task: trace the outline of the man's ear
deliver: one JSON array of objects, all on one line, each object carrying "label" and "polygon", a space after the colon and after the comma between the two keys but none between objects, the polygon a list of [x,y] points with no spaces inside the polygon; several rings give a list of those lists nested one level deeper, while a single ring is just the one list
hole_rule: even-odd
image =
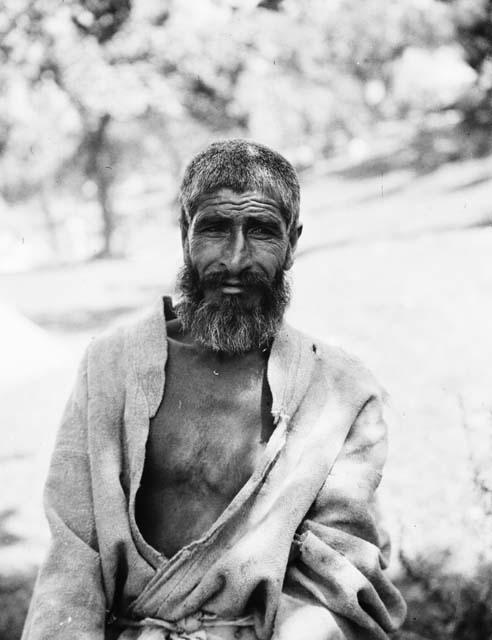
[{"label": "man's ear", "polygon": [[184,249],[185,244],[187,241],[188,225],[186,225],[183,223],[182,222],[180,226],[181,238],[182,246]]},{"label": "man's ear", "polygon": [[295,253],[298,241],[302,233],[303,225],[299,224],[298,226],[292,229],[289,235],[289,245],[287,251],[285,266],[284,268],[287,270],[291,268],[293,264],[294,258],[294,253]]},{"label": "man's ear", "polygon": [[189,249],[188,242],[188,236],[189,224],[187,218],[182,214],[180,221],[180,227],[183,255],[186,255]]}]

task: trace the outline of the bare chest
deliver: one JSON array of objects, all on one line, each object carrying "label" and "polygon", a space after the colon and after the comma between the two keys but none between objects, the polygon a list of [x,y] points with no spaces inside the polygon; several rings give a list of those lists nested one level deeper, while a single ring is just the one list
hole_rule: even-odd
[{"label": "bare chest", "polygon": [[186,486],[200,492],[211,491],[228,498],[236,494],[247,480],[255,467],[273,428],[270,411],[271,399],[261,363],[244,369],[195,367],[191,371],[185,365],[180,371],[168,372],[163,400],[157,414],[151,423],[147,451],[147,465],[156,483],[162,487],[171,485]]},{"label": "bare chest", "polygon": [[273,430],[271,411],[271,397],[265,374],[266,363],[263,357],[253,357],[237,362],[204,361],[187,351],[171,345],[166,370],[166,381],[162,402],[150,425],[142,483],[137,498],[137,520],[146,539],[157,548],[170,555],[205,532],[220,515],[250,477]]}]

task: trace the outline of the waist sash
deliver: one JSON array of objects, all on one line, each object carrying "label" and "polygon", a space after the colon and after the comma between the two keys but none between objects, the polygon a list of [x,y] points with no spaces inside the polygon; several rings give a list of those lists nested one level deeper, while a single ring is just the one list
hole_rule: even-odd
[{"label": "waist sash", "polygon": [[[141,620],[133,620],[121,618],[117,618],[113,624],[123,629],[122,633],[118,636],[118,640],[223,640],[236,638],[255,639],[254,626],[254,619],[252,615],[229,619],[221,618],[217,615],[204,612],[198,612],[194,615],[185,617],[177,621],[169,621],[157,618],[148,617]],[[244,636],[237,633],[240,628],[248,628],[249,633]]]}]

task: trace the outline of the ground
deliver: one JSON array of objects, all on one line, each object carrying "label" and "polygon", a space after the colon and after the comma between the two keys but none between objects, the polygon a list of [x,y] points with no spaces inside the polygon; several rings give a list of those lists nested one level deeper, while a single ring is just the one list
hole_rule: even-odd
[{"label": "ground", "polygon": [[[303,181],[303,218],[305,227],[294,272],[294,296],[288,318],[302,330],[337,343],[360,356],[376,374],[391,395],[390,452],[381,494],[394,544],[392,571],[410,605],[406,629],[434,640],[484,640],[492,635],[492,616],[485,602],[490,595],[491,555],[485,527],[490,525],[474,476],[481,455],[491,451],[485,421],[490,419],[492,371],[490,366],[492,301],[492,208],[490,197],[492,166],[491,158],[445,165],[430,174],[418,175],[407,169],[393,170],[373,162],[331,161]],[[0,640],[14,640],[18,633],[34,568],[42,555],[47,539],[40,508],[41,487],[59,415],[71,385],[77,361],[91,336],[170,291],[179,258],[177,228],[170,226],[165,233],[152,233],[146,252],[125,260],[100,261],[68,267],[0,276],[0,320],[9,376],[0,377],[1,434],[4,445],[1,456],[0,539],[0,595],[5,603],[0,618]],[[13,317],[15,307],[24,318]]]}]

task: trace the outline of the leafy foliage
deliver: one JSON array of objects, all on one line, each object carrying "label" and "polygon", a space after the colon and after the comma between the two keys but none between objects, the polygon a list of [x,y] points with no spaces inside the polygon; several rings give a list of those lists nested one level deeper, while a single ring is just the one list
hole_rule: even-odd
[{"label": "leafy foliage", "polygon": [[74,11],[72,18],[77,27],[84,33],[94,36],[99,43],[103,43],[111,39],[121,27],[128,17],[130,13],[131,5],[130,0],[80,0],[78,10]]},{"label": "leafy foliage", "polygon": [[458,105],[463,117],[461,130],[471,141],[474,151],[480,155],[488,154],[492,148],[492,137],[491,133],[492,121],[492,0],[448,0],[453,12],[454,19],[456,26],[456,37],[462,48],[466,62],[476,71],[477,77],[474,88],[459,100]]},{"label": "leafy foliage", "polygon": [[[114,251],[115,234],[130,214],[125,194],[152,190],[157,179],[172,203],[179,173],[186,158],[214,135],[249,135],[278,148],[303,168],[354,138],[363,137],[380,119],[400,117],[408,107],[395,85],[401,74],[399,63],[410,48],[431,49],[451,43],[454,36],[453,11],[439,0],[368,0],[362,4],[352,0],[319,0],[251,2],[235,0],[168,0],[133,3],[129,0],[3,0],[1,30],[0,191],[9,203],[41,198],[49,232],[63,235],[69,219],[78,216],[90,235],[102,234],[103,244],[94,252],[106,255]],[[61,198],[77,200],[77,206],[58,206]],[[412,107],[425,111],[428,105],[413,98]]]}]

